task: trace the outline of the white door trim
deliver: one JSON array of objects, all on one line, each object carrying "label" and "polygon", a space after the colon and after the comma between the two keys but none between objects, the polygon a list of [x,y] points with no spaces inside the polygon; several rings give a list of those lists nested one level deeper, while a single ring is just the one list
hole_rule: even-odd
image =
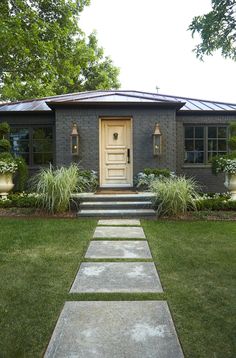
[{"label": "white door trim", "polygon": [[[126,187],[128,188],[133,187],[133,118],[131,117],[124,117],[116,116],[118,117],[110,116],[112,117],[109,116],[105,117],[99,117],[99,186],[103,188],[115,188],[115,187],[119,188]],[[105,120],[109,121],[114,120],[129,120],[130,122],[130,175],[131,179],[129,184],[102,184],[102,155],[102,121]]]}]

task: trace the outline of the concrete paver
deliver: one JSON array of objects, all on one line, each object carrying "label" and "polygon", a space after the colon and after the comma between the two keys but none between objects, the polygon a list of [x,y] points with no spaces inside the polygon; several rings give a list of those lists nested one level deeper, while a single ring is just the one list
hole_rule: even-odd
[{"label": "concrete paver", "polygon": [[163,292],[158,274],[155,267],[154,263],[150,262],[86,262],[82,263],[69,293],[94,292]]},{"label": "concrete paver", "polygon": [[66,357],[93,358],[184,358],[176,333],[167,303],[163,301],[85,301],[77,302],[66,302],[58,321],[44,358],[64,358]]},{"label": "concrete paver", "polygon": [[93,237],[94,238],[117,238],[136,239],[145,239],[145,235],[142,227],[127,227],[101,226],[97,226],[95,230]]},{"label": "concrete paver", "polygon": [[141,259],[143,258],[147,259],[152,258],[150,250],[147,242],[143,240],[121,240],[119,241],[111,240],[104,241],[100,240],[95,241],[91,241],[88,249],[86,253],[85,258],[92,258],[96,259],[103,258],[118,258],[123,259],[128,258],[132,259],[133,258],[137,258]]}]

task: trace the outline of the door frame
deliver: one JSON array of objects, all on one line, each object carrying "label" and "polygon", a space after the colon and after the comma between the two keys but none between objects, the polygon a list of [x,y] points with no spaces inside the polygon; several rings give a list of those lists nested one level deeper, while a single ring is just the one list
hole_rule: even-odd
[{"label": "door frame", "polygon": [[[133,118],[130,116],[101,116],[103,117],[99,117],[99,186],[102,188],[129,188],[133,187]],[[129,184],[102,184],[102,121],[104,121],[105,120],[109,121],[116,120],[129,120],[130,122],[130,175],[131,179]]]}]

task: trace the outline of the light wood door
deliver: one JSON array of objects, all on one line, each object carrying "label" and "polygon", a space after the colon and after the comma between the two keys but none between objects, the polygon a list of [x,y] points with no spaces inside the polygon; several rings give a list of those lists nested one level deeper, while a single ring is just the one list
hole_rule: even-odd
[{"label": "light wood door", "polygon": [[131,119],[101,119],[100,126],[100,187],[119,187],[132,186],[132,152]]}]

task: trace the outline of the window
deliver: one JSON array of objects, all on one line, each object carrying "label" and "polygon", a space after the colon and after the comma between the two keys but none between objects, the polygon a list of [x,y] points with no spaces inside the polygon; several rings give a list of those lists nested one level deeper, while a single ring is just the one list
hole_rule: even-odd
[{"label": "window", "polygon": [[185,132],[185,157],[184,162],[194,164],[206,164],[210,163],[213,157],[217,155],[223,155],[228,152],[228,148],[227,143],[228,133],[227,126],[185,126],[184,130]]},{"label": "window", "polygon": [[17,156],[21,156],[25,159],[27,164],[31,166],[35,166],[46,165],[53,162],[53,127],[26,127],[16,128],[16,127],[11,129],[10,138],[13,153]]}]

